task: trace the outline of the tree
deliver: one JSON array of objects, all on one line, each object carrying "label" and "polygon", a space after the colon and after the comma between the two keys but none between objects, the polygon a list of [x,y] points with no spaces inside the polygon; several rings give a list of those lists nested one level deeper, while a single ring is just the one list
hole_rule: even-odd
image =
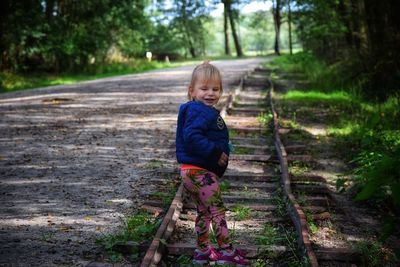
[{"label": "tree", "polygon": [[204,1],[194,0],[177,0],[173,2],[172,8],[166,11],[167,14],[172,17],[170,24],[172,27],[176,28],[180,35],[184,40],[184,44],[186,45],[187,49],[192,57],[196,57],[200,54],[204,54],[206,45],[205,43],[206,37],[206,31],[204,25],[205,21],[209,19],[208,12],[209,14],[210,9],[206,6]]},{"label": "tree", "polygon": [[272,0],[272,4],[273,4],[272,8],[273,16],[274,20],[275,34],[274,51],[276,55],[280,55],[280,28],[282,23],[281,10],[281,0]]},{"label": "tree", "polygon": [[227,7],[228,6],[224,5],[224,10],[223,14],[224,20],[224,41],[225,55],[230,55],[229,41],[228,28],[228,14]]},{"label": "tree", "polygon": [[90,60],[96,61],[104,59],[110,47],[115,45],[128,55],[138,54],[143,47],[144,37],[140,35],[142,27],[146,27],[148,20],[145,15],[146,0],[97,0],[78,1],[62,0],[49,0],[39,1],[35,0],[17,1],[6,0],[2,3],[4,7],[1,22],[1,30],[0,45],[2,50],[1,59],[1,69],[10,69],[16,71],[23,71],[38,70],[38,65],[42,70],[58,72],[62,71],[81,70],[89,65]]},{"label": "tree", "polygon": [[248,51],[256,51],[259,55],[263,53],[273,46],[274,42],[274,30],[272,14],[270,11],[257,11],[252,13],[248,14],[242,16],[243,23],[244,29],[243,27],[244,36],[247,36],[242,42],[242,47]]},{"label": "tree", "polygon": [[304,48],[313,52],[330,63],[345,62],[349,67],[350,71],[345,72],[349,80],[358,79],[363,89],[364,95],[375,100],[383,100],[390,95],[398,94],[400,81],[400,51],[398,47],[400,40],[400,16],[396,13],[400,8],[400,2],[393,0],[380,1],[366,0],[341,0],[335,1],[313,0],[296,0],[296,14],[294,18]]},{"label": "tree", "polygon": [[240,57],[241,57],[245,54],[243,54],[241,46],[239,40],[236,30],[234,14],[234,12],[232,8],[232,0],[222,0],[222,2],[224,5],[224,16],[226,16],[226,13],[229,20],[231,28],[232,35],[234,42],[235,47],[237,56]]},{"label": "tree", "polygon": [[292,44],[292,27],[291,10],[291,0],[287,0],[288,14],[288,20],[287,18],[288,25],[288,29],[289,43],[289,47],[290,55],[294,54],[293,53]]}]

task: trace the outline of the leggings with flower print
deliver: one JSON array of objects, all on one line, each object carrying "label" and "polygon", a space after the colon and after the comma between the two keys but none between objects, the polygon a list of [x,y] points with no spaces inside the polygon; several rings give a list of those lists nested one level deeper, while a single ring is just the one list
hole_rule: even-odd
[{"label": "leggings with flower print", "polygon": [[197,235],[197,244],[199,249],[205,249],[209,247],[208,236],[211,222],[213,223],[213,227],[219,247],[222,248],[230,247],[230,242],[225,213],[226,210],[222,201],[219,183],[215,174],[206,170],[192,169],[188,169],[186,170],[181,170],[181,175],[185,188],[190,194],[197,207],[197,217],[195,223],[195,228]]}]

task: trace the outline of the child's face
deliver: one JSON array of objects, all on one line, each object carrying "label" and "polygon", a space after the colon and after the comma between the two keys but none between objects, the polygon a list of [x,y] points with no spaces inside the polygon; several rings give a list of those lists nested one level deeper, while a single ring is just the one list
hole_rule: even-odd
[{"label": "child's face", "polygon": [[195,99],[193,100],[199,101],[209,106],[213,106],[217,104],[222,94],[222,90],[220,86],[220,82],[218,80],[212,79],[207,81],[203,80],[200,80],[195,83],[193,87],[189,87],[190,95]]}]

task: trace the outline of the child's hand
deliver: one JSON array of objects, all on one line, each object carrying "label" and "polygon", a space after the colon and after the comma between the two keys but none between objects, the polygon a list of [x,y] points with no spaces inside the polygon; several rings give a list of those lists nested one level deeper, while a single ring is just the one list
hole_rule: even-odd
[{"label": "child's hand", "polygon": [[227,165],[229,157],[226,153],[223,152],[221,155],[219,160],[218,161],[218,165],[222,166],[220,167]]}]

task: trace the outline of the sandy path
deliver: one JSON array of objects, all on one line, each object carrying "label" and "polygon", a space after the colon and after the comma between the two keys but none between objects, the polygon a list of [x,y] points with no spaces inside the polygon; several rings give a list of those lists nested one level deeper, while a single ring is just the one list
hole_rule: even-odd
[{"label": "sandy path", "polygon": [[[141,201],[133,189],[148,187],[141,174],[157,159],[168,165],[175,165],[174,144],[174,138],[177,112],[180,104],[186,100],[186,88],[193,66],[104,79],[67,86],[61,86],[3,94],[0,97],[0,266],[81,266],[89,263],[98,249],[94,243],[97,237],[119,228],[123,214],[135,208]],[[225,91],[229,91],[246,71],[253,69],[265,59],[246,59],[241,60],[213,62],[220,68],[223,75]]]}]

